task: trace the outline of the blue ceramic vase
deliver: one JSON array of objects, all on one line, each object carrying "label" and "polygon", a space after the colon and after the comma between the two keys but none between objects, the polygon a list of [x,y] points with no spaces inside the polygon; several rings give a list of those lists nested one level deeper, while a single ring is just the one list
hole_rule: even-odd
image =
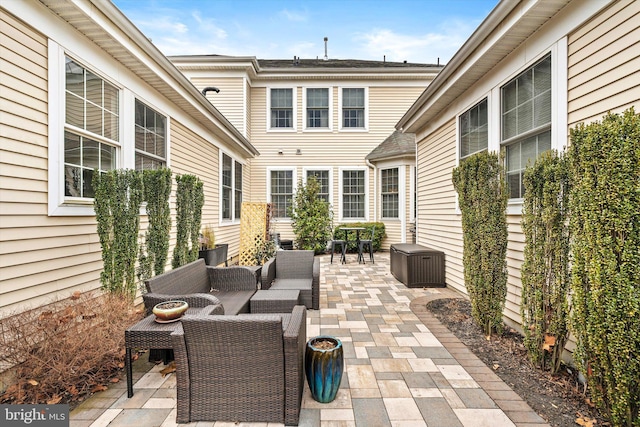
[{"label": "blue ceramic vase", "polygon": [[[343,367],[343,349],[341,341],[335,337],[325,336],[319,336],[309,340],[306,345],[305,356],[305,371],[308,384],[313,398],[317,401],[323,403],[327,403],[333,401],[337,394],[341,382]],[[318,348],[322,342],[328,342],[333,343],[334,347],[329,349]]]}]

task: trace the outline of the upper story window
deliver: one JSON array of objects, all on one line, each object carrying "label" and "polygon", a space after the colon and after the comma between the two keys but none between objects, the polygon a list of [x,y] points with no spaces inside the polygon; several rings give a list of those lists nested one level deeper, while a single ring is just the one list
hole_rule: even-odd
[{"label": "upper story window", "polygon": [[342,128],[356,128],[365,129],[365,88],[342,88]]},{"label": "upper story window", "polygon": [[293,169],[284,169],[282,170],[269,170],[269,188],[270,202],[272,203],[273,215],[274,218],[289,218],[289,209],[292,204],[294,187]]},{"label": "upper story window", "polygon": [[486,98],[459,116],[459,130],[460,160],[475,153],[487,150],[488,146],[488,119],[487,100]]},{"label": "upper story window", "polygon": [[306,88],[306,94],[307,128],[329,128],[329,88]]},{"label": "upper story window", "polygon": [[316,179],[320,185],[320,190],[318,196],[324,200],[328,203],[330,203],[330,175],[329,170],[307,170],[306,175],[307,179],[312,176],[316,178]]},{"label": "upper story window", "polygon": [[381,185],[382,207],[382,218],[399,218],[399,168],[381,169]]},{"label": "upper story window", "polygon": [[551,148],[551,84],[551,55],[549,54],[532,66],[501,87],[501,142],[506,148],[506,170],[510,198],[522,198],[524,193],[523,176],[528,162],[536,159],[539,154]]},{"label": "upper story window", "polygon": [[166,166],[166,117],[156,111],[140,101],[136,99],[135,104],[135,170],[154,169],[162,168]]},{"label": "upper story window", "polygon": [[345,219],[361,219],[365,218],[365,201],[366,197],[365,186],[365,170],[344,170],[342,173],[342,217]]},{"label": "upper story window", "polygon": [[221,202],[222,216],[223,220],[240,220],[242,197],[242,164],[234,160],[226,154],[222,154],[222,167],[221,186],[222,198]]},{"label": "upper story window", "polygon": [[65,112],[64,135],[64,198],[91,199],[94,195],[92,180],[94,169],[103,172],[117,168],[117,149],[120,145],[119,140],[120,117],[119,112],[120,92],[117,88],[68,57],[65,57]]},{"label": "upper story window", "polygon": [[270,118],[271,128],[293,128],[293,90],[289,88],[272,88],[270,91]]}]

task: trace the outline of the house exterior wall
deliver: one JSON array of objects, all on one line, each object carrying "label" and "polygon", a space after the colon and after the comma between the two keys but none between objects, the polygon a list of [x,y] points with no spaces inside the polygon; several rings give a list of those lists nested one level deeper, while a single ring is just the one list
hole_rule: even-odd
[{"label": "house exterior wall", "polygon": [[[99,276],[102,269],[101,248],[96,230],[96,222],[91,202],[76,206],[52,204],[51,192],[62,186],[62,176],[51,172],[62,154],[62,126],[64,119],[64,78],[62,58],[67,54],[118,88],[122,98],[120,112],[123,119],[121,134],[130,133],[120,140],[117,167],[133,168],[134,99],[140,100],[167,118],[167,163],[174,175],[184,173],[196,174],[204,181],[207,204],[203,210],[203,221],[213,221],[219,240],[239,241],[239,223],[220,224],[218,213],[220,151],[224,152],[240,163],[247,163],[246,152],[223,139],[224,130],[191,115],[99,47],[38,2],[7,2],[0,7],[0,41],[2,52],[2,65],[0,69],[0,103],[2,110],[0,117],[0,318],[67,297],[76,291],[88,291],[100,288]],[[175,222],[172,227],[168,267],[175,242]],[[175,221],[175,180],[171,197],[172,217]],[[251,182],[246,167],[244,183],[247,190]],[[147,218],[141,211],[141,229],[146,228]],[[230,255],[239,250],[231,244]]]},{"label": "house exterior wall", "polygon": [[601,119],[607,112],[620,113],[631,106],[635,106],[636,113],[640,113],[640,3],[632,0],[623,0],[615,3],[579,28],[568,35],[568,120],[570,128],[581,122],[589,122]]},{"label": "house exterior wall", "polygon": [[245,95],[245,82],[243,76],[230,76],[228,77],[217,77],[214,79],[199,77],[192,79],[192,83],[200,90],[210,86],[217,87],[221,91],[218,93],[211,91],[206,94],[207,98],[236,128],[246,136],[246,111],[244,103]]},{"label": "house exterior wall", "polygon": [[[435,119],[416,132],[418,176],[417,193],[418,200],[417,243],[445,251],[447,284],[465,294],[462,260],[462,238],[461,219],[456,196],[451,180],[451,172],[459,163],[457,120],[458,116],[486,97],[488,101],[489,121],[489,150],[500,149],[500,87],[536,62],[542,56],[551,53],[553,78],[552,87],[552,148],[562,149],[568,145],[569,128],[579,122],[600,119],[606,111],[621,111],[634,104],[638,110],[639,91],[638,56],[640,3],[627,0],[616,2],[604,9],[594,2],[588,11],[578,2],[572,2],[481,78],[472,85]],[[507,219],[509,237],[507,251],[508,286],[504,314],[506,321],[515,326],[520,325],[521,269],[525,241],[521,226],[521,201],[512,199],[509,204]]]}]

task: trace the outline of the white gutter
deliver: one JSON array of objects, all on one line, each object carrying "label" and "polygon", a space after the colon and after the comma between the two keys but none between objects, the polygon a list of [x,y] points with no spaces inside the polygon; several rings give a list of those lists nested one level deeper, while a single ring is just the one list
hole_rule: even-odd
[{"label": "white gutter", "polygon": [[367,159],[365,157],[365,162],[368,167],[372,169],[373,173],[373,210],[374,210],[373,214],[374,222],[377,222],[377,171],[377,167],[373,164]]}]

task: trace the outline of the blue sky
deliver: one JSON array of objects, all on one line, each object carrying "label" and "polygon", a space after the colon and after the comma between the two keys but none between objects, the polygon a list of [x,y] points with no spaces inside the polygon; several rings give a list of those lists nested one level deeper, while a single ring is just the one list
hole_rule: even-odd
[{"label": "blue sky", "polygon": [[423,63],[446,63],[496,5],[498,0],[327,0],[320,1],[257,0],[111,0],[166,55],[191,54],[216,54],[238,56],[253,56],[264,59],[313,58],[324,56],[324,36],[328,37],[328,56],[333,59],[382,60],[384,55],[388,61],[403,61]]}]

